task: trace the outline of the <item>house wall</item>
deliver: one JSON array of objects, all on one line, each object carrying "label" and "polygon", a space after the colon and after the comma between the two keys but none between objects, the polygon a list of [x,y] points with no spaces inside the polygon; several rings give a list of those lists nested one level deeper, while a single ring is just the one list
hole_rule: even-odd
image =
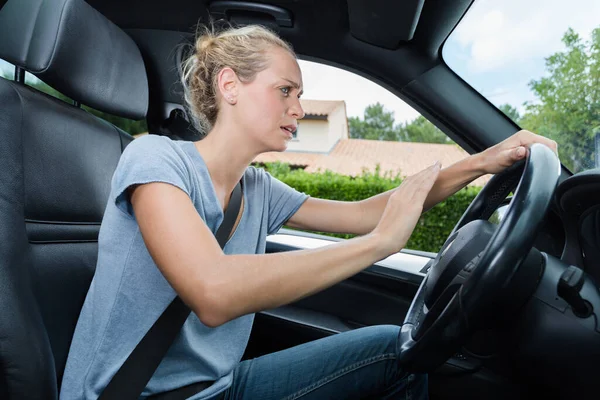
[{"label": "house wall", "polygon": [[338,142],[339,140],[348,138],[348,127],[345,106],[340,106],[330,113],[326,120],[310,119],[300,120],[299,123],[297,138],[292,141],[288,144],[288,151],[305,152],[329,153]]},{"label": "house wall", "polygon": [[339,140],[348,138],[348,128],[346,112],[344,105],[338,107],[328,116],[328,120],[330,125],[328,133],[328,138],[329,148],[332,149],[336,144]]},{"label": "house wall", "polygon": [[287,151],[317,152],[322,153],[326,153],[330,151],[332,146],[328,137],[329,125],[329,121],[325,120],[300,120],[298,128],[297,138],[289,142]]}]

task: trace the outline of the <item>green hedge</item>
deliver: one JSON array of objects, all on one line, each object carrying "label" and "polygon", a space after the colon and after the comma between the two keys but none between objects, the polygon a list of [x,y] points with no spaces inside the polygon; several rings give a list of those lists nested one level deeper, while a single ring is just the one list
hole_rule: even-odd
[{"label": "green hedge", "polygon": [[[386,191],[398,186],[401,182],[400,177],[387,174],[381,174],[378,169],[373,173],[366,172],[355,178],[334,173],[329,171],[317,173],[308,173],[300,169],[292,170],[287,164],[275,163],[269,163],[263,166],[275,177],[298,190],[314,197],[334,200],[353,201],[361,200]],[[479,192],[481,188],[475,187],[468,187],[461,190],[454,195],[432,208],[421,217],[406,247],[410,249],[434,252],[438,252],[447,237],[470,203]],[[354,236],[316,232],[332,236],[348,238]]]}]

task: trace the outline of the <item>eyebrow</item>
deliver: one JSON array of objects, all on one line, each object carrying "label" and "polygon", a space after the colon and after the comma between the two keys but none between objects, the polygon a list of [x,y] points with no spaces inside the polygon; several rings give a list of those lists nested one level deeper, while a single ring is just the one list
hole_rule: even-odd
[{"label": "eyebrow", "polygon": [[294,81],[286,78],[281,78],[291,84],[295,89],[299,89],[301,90],[299,91],[299,95],[301,95],[303,94],[303,90],[299,88],[301,87],[300,86],[300,85]]}]

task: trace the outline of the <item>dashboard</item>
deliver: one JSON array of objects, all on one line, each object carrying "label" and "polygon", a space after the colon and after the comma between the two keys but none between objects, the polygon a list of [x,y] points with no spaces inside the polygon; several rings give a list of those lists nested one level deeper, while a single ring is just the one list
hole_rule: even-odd
[{"label": "dashboard", "polygon": [[576,174],[563,181],[557,188],[555,195],[560,212],[561,221],[563,225],[565,241],[562,256],[563,261],[578,266],[586,271],[596,282],[600,282],[600,167]]},{"label": "dashboard", "polygon": [[[600,284],[600,168],[577,173],[561,182],[555,191],[554,202],[548,212],[534,244],[537,249],[558,258],[571,265],[575,265],[586,271],[596,282]],[[507,211],[512,197],[508,197],[493,213],[488,221],[495,224],[500,224]]]},{"label": "dashboard", "polygon": [[[539,250],[559,258],[561,258],[565,245],[565,232],[560,214],[556,212],[556,207],[554,207],[549,210],[534,244],[534,246]],[[492,214],[488,219],[488,221],[498,226],[508,210],[512,196],[504,200],[504,201]]]}]

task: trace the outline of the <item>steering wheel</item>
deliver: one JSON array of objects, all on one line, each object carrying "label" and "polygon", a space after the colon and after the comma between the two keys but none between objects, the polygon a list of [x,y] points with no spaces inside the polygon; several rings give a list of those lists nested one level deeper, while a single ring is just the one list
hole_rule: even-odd
[{"label": "steering wheel", "polygon": [[[557,185],[561,166],[557,156],[550,148],[541,144],[533,144],[529,149],[528,156],[500,173],[493,176],[469,206],[451,233],[429,269],[419,288],[406,316],[399,335],[400,356],[399,361],[403,369],[417,372],[429,372],[442,364],[458,351],[468,338],[502,302],[507,289],[530,252]],[[497,225],[487,221],[494,211],[515,187],[514,195],[501,222]],[[529,297],[539,278],[539,270],[530,272],[534,286],[527,292]]]}]

